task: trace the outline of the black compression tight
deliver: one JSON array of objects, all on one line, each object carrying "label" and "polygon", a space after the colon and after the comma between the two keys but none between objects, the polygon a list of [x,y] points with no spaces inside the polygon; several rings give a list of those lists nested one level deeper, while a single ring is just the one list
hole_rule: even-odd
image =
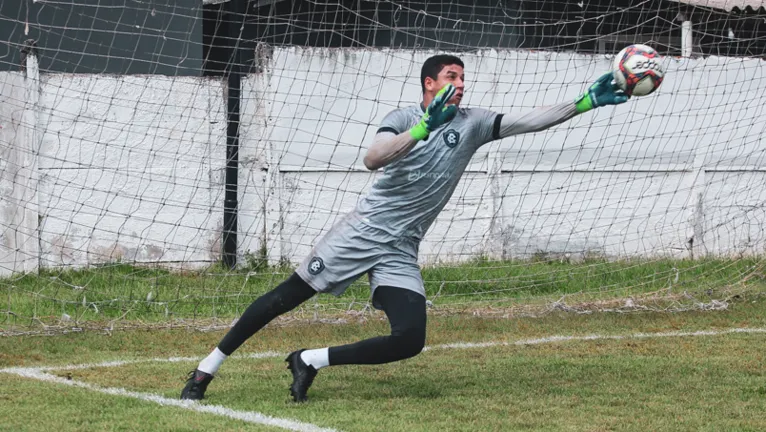
[{"label": "black compression tight", "polygon": [[379,364],[392,362],[412,357],[421,352],[425,344],[426,332],[426,310],[425,297],[417,293],[406,289],[387,286],[380,286],[375,291],[375,301],[385,312],[389,320],[391,328],[391,336],[376,337],[351,344],[329,348],[329,365],[354,364]]},{"label": "black compression tight", "polygon": [[275,318],[295,308],[316,294],[316,291],[294,272],[290,277],[274,289],[255,300],[245,311],[238,321],[224,337],[218,345],[219,350],[229,356],[244,343],[250,337]]},{"label": "black compression tight", "polygon": [[[425,298],[421,295],[406,289],[380,285],[375,291],[375,302],[385,311],[390,323],[392,333],[388,336],[375,337],[351,344],[329,348],[329,365],[354,364],[378,364],[396,361],[412,357],[421,352],[425,344],[426,330],[426,313]],[[316,294],[316,291],[294,273],[290,277],[274,289],[255,300],[245,311],[239,320],[225,336],[218,345],[219,350],[229,356],[254,334],[275,318],[295,308]]]}]

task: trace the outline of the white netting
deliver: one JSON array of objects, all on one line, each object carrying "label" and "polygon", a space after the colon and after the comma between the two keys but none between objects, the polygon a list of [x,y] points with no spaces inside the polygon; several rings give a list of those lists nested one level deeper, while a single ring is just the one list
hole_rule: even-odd
[{"label": "white netting", "polygon": [[[510,113],[573,98],[609,67],[611,56],[628,43],[647,43],[660,50],[668,75],[657,94],[581,116],[552,129],[488,144],[476,154],[452,200],[427,235],[420,249],[428,296],[437,309],[467,308],[484,311],[585,310],[711,308],[729,297],[761,286],[766,172],[762,146],[766,76],[762,10],[724,10],[658,1],[634,3],[494,2],[250,2],[246,15],[229,14],[230,4],[120,7],[104,0],[95,4],[47,1],[0,7],[8,54],[0,58],[0,294],[2,331],[16,331],[45,326],[115,325],[230,322],[255,296],[280,282],[342,214],[351,209],[376,177],[361,164],[366,148],[386,112],[420,101],[420,66],[434,52],[458,53],[466,64],[467,104]],[[234,43],[241,47],[242,81],[240,103],[236,269],[221,266],[227,151],[227,83]],[[368,293],[363,278],[342,298],[321,298],[303,311],[315,317],[365,306]],[[681,57],[683,37],[692,37],[692,57]]]}]

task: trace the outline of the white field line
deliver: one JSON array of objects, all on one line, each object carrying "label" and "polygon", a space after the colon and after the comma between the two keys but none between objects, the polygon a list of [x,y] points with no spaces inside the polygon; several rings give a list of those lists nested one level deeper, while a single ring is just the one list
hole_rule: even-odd
[{"label": "white field line", "polygon": [[[604,340],[616,340],[679,337],[716,336],[720,335],[766,333],[766,328],[732,328],[719,330],[681,331],[653,333],[638,333],[619,335],[601,335],[597,334],[577,336],[556,335],[538,338],[524,339],[513,341],[469,342],[461,342],[429,346],[425,347],[423,351],[438,349],[461,349],[484,348],[502,346],[514,346],[533,345],[560,342]],[[98,363],[79,364],[39,367],[34,369],[41,371],[72,370],[106,367],[114,367],[140,363],[199,362],[203,357],[172,357],[168,358],[153,358],[109,361]],[[269,351],[235,355],[230,358],[251,359],[286,357],[287,353]],[[0,369],[0,372],[15,373],[16,368],[10,368]]]},{"label": "white field line", "polygon": [[[43,371],[70,370],[75,370],[105,367],[116,367],[139,363],[164,363],[187,362],[199,362],[203,357],[171,357],[169,358],[154,358],[136,359],[109,361],[99,363],[77,364],[61,366],[39,367],[35,369]],[[255,359],[281,357],[286,357],[288,353],[281,353],[270,351],[260,352],[239,355],[235,354],[230,358]],[[9,368],[5,369],[0,369],[0,372],[8,371],[12,373],[14,368]]]},{"label": "white field line", "polygon": [[[101,367],[114,367],[138,363],[155,362],[190,362],[199,361],[201,357],[172,357],[163,358],[108,361],[108,362],[32,368],[16,367],[0,369],[0,373],[9,373],[28,378],[82,388],[106,394],[129,397],[156,403],[160,405],[178,407],[195,411],[223,416],[248,422],[278,427],[293,431],[322,432],[335,431],[311,424],[288,419],[272,417],[256,412],[240,411],[221,406],[200,404],[192,401],[184,401],[147,393],[135,392],[119,388],[108,388],[74,380],[70,380],[47,373],[49,371],[83,369]],[[732,328],[720,330],[682,331],[654,333],[638,333],[623,335],[600,335],[566,336],[558,335],[513,341],[472,343],[468,342],[444,344],[427,347],[423,350],[446,349],[466,349],[502,346],[511,346],[534,345],[559,342],[603,340],[615,340],[680,337],[714,336],[736,334],[766,333],[766,328]],[[281,357],[287,354],[268,351],[232,356],[236,358],[248,358],[252,359]]]},{"label": "white field line", "polygon": [[452,343],[427,347],[423,350],[432,349],[463,349],[502,346],[536,345],[541,344],[557,342],[607,340],[641,339],[652,338],[683,337],[708,336],[715,336],[742,333],[748,334],[755,333],[766,333],[766,328],[732,328],[721,330],[706,330],[682,332],[682,331],[654,333],[638,333],[623,335],[600,335],[596,334],[592,335],[576,336],[552,336],[530,339],[525,339],[509,342]]},{"label": "white field line", "polygon": [[113,388],[103,387],[79,381],[62,378],[45,372],[37,368],[15,368],[1,370],[7,373],[12,373],[27,378],[35,379],[41,381],[72,386],[110,395],[128,397],[158,404],[164,406],[172,406],[197,412],[221,416],[256,424],[272,426],[292,431],[309,432],[338,432],[333,429],[324,428],[311,424],[289,419],[268,416],[257,412],[236,410],[222,406],[201,404],[195,401],[185,401],[178,399],[173,399],[153,394],[130,391],[120,388]]}]

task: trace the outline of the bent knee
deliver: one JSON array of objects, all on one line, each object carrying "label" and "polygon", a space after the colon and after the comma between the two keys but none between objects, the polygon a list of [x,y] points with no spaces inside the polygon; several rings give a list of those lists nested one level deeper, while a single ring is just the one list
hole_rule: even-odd
[{"label": "bent knee", "polygon": [[406,329],[391,335],[392,338],[395,342],[395,348],[402,358],[408,358],[413,357],[422,352],[425,345],[426,334],[425,329],[414,328],[412,329]]}]

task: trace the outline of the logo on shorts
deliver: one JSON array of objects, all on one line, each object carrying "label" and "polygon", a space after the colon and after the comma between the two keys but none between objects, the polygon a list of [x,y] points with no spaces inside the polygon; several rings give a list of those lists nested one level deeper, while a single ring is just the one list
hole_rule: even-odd
[{"label": "logo on shorts", "polygon": [[445,143],[448,147],[452,148],[456,147],[459,143],[460,135],[455,129],[450,129],[443,133],[443,138]]},{"label": "logo on shorts", "polygon": [[318,257],[314,257],[310,262],[308,266],[308,270],[310,274],[315,275],[316,275],[322,272],[325,268],[325,266],[322,259]]}]

